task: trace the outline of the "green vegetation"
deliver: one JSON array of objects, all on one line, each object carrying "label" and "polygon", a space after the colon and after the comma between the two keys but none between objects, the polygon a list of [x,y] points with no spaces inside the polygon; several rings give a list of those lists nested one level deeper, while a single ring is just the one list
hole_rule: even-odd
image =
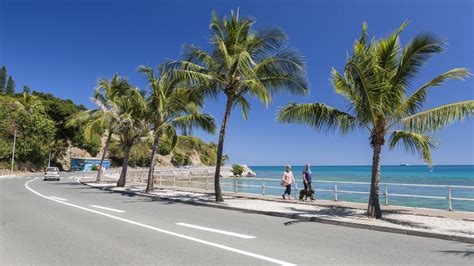
[{"label": "green vegetation", "polygon": [[7,70],[5,66],[2,66],[2,67],[0,71],[0,95],[2,95],[6,93],[6,89],[7,75]]},{"label": "green vegetation", "polygon": [[173,156],[172,157],[171,161],[175,167],[176,166],[179,167],[184,166],[190,164],[191,160],[190,161],[190,157],[188,154],[184,154],[179,152],[174,152]]},{"label": "green vegetation", "polygon": [[427,98],[427,93],[430,88],[440,86],[449,79],[464,79],[470,75],[467,69],[457,68],[448,71],[436,77],[412,92],[408,93],[409,88],[420,69],[432,55],[443,52],[443,41],[430,34],[418,34],[404,47],[400,46],[399,35],[407,24],[403,23],[400,28],[387,38],[371,41],[366,31],[367,24],[363,23],[361,38],[355,42],[352,56],[348,57],[345,66],[343,76],[333,68],[332,73],[332,82],[336,93],[346,98],[350,106],[347,112],[337,110],[322,103],[299,104],[291,103],[279,112],[278,118],[281,122],[306,124],[317,129],[333,130],[338,128],[343,134],[357,128],[366,128],[369,132],[370,145],[373,149],[373,157],[371,187],[367,213],[368,217],[382,218],[382,214],[379,201],[379,190],[381,157],[381,151],[387,136],[389,140],[389,148],[392,149],[398,145],[411,152],[417,152],[430,166],[432,162],[430,149],[436,146],[431,133],[457,120],[461,121],[474,113],[474,100],[449,104],[419,112]]},{"label": "green vegetation", "polygon": [[[159,71],[157,74],[152,68],[143,66],[139,67],[139,71],[144,74],[148,81],[151,95],[148,97],[144,119],[153,127],[153,142],[151,152],[146,193],[153,190],[153,180],[154,168],[156,163],[159,140],[164,135],[171,140],[169,148],[173,150],[177,142],[177,128],[179,128],[184,132],[191,132],[193,128],[199,128],[213,134],[215,131],[215,122],[213,117],[208,114],[201,113],[200,110],[204,103],[203,98],[198,95],[193,94],[192,88],[183,86],[178,80],[172,78],[169,72],[166,71],[165,65],[158,67]],[[175,152],[172,158],[172,163],[176,166],[182,166],[190,163],[190,159],[189,155]]]},{"label": "green vegetation", "polygon": [[15,168],[21,170],[39,170],[45,167],[47,163],[49,152],[51,152],[52,158],[52,164],[61,167],[61,160],[69,146],[73,146],[78,147],[87,151],[91,154],[96,154],[100,146],[99,138],[87,140],[84,137],[83,125],[78,124],[71,128],[65,127],[65,121],[72,115],[85,109],[85,106],[75,105],[72,101],[60,99],[49,94],[45,94],[36,92],[29,94],[29,90],[25,90],[22,94],[4,95],[0,95],[0,166],[7,169],[11,161],[14,134],[16,129],[17,135],[16,151],[15,160]]},{"label": "green vegetation", "polygon": [[233,164],[232,167],[232,172],[234,176],[241,176],[244,170],[244,167],[238,164]]},{"label": "green vegetation", "polygon": [[210,45],[212,50],[208,53],[196,46],[190,45],[185,46],[183,50],[184,58],[180,61],[173,62],[169,65],[175,68],[172,74],[179,80],[185,82],[195,90],[194,95],[216,97],[220,94],[224,94],[226,98],[226,105],[219,135],[215,176],[215,193],[216,201],[223,201],[220,185],[220,169],[222,162],[224,142],[227,125],[233,107],[239,107],[245,119],[251,108],[248,97],[254,97],[260,100],[263,104],[268,105],[271,100],[271,94],[281,89],[293,93],[305,94],[309,91],[305,76],[305,65],[302,57],[294,50],[287,47],[287,36],[282,29],[274,27],[256,31],[253,27],[256,19],[250,18],[240,18],[238,13],[231,12],[230,20],[225,17],[221,19],[213,12],[210,27],[212,34]]}]

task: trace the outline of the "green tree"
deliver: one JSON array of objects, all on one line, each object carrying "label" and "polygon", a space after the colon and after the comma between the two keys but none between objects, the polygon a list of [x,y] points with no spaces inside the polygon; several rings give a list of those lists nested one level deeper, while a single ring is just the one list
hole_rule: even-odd
[{"label": "green tree", "polygon": [[244,170],[244,167],[238,164],[233,164],[232,167],[232,172],[234,176],[241,176]]},{"label": "green tree", "polygon": [[179,152],[174,152],[172,157],[171,159],[171,163],[175,166],[179,167],[187,165],[191,162],[190,156],[188,154],[184,154]]},{"label": "green tree", "polygon": [[9,76],[6,88],[6,94],[11,95],[13,95],[15,92],[15,83],[13,79],[12,80],[12,76]]},{"label": "green tree", "polygon": [[0,95],[2,94],[6,94],[6,90],[7,76],[7,70],[5,66],[2,66],[2,67],[0,71]]},{"label": "green tree", "polygon": [[382,213],[379,201],[379,191],[381,156],[381,150],[387,136],[389,137],[389,148],[392,149],[399,144],[408,151],[417,152],[430,166],[432,162],[430,149],[434,147],[434,143],[430,133],[456,121],[474,115],[474,100],[449,104],[419,112],[427,98],[427,94],[430,88],[440,86],[448,79],[462,79],[469,76],[468,70],[463,68],[456,68],[448,71],[436,77],[415,90],[411,94],[407,92],[420,69],[432,55],[439,53],[443,50],[443,42],[431,34],[418,34],[404,47],[400,46],[399,35],[407,23],[402,24],[400,28],[387,38],[369,41],[364,22],[361,37],[355,42],[352,56],[347,58],[343,75],[332,69],[332,82],[336,93],[344,96],[349,103],[349,109],[346,113],[321,103],[297,104],[291,103],[280,111],[278,115],[279,121],[286,123],[296,123],[305,124],[318,129],[332,130],[337,129],[344,133],[357,128],[364,128],[369,131],[370,139],[370,144],[373,150],[371,184],[367,215],[372,218],[382,219]]},{"label": "green tree", "polygon": [[[85,123],[84,134],[86,139],[91,140],[98,135],[100,136],[107,132],[106,142],[102,152],[101,161],[100,159],[99,168],[102,169],[103,162],[105,159],[111,143],[112,136],[118,129],[121,117],[123,111],[117,102],[115,102],[115,96],[123,94],[130,86],[125,79],[116,74],[111,80],[100,79],[95,90],[94,95],[91,99],[95,104],[97,108],[93,110],[86,110],[71,117],[68,122],[69,127],[79,123]],[[98,171],[96,179],[96,182],[100,182],[103,171]]]},{"label": "green tree", "polygon": [[195,46],[188,45],[184,47],[184,60],[171,64],[176,67],[174,73],[178,79],[186,81],[195,86],[196,90],[206,96],[216,97],[222,93],[226,96],[226,102],[225,111],[220,130],[218,143],[215,176],[215,193],[216,201],[223,201],[220,185],[220,170],[222,162],[225,134],[231,111],[234,107],[240,107],[245,119],[250,109],[249,96],[256,97],[266,105],[271,101],[271,94],[279,89],[285,89],[291,93],[305,93],[309,90],[305,75],[305,65],[301,56],[294,50],[287,48],[287,36],[282,29],[274,27],[263,30],[253,30],[254,18],[240,18],[238,13],[231,12],[231,17],[220,19],[213,12],[210,24],[212,35],[210,44],[212,49],[209,53]]},{"label": "green tree", "polygon": [[18,125],[17,135],[16,154],[15,156],[19,162],[30,163],[36,170],[45,167],[47,163],[49,151],[53,147],[55,132],[55,127],[54,122],[46,115],[36,112],[32,112],[28,113],[24,112],[18,112],[16,118]]},{"label": "green tree", "polygon": [[150,131],[149,125],[146,119],[147,109],[145,98],[141,91],[137,88],[128,85],[120,88],[120,90],[113,93],[112,97],[119,110],[117,128],[114,129],[119,136],[121,145],[123,148],[124,155],[121,174],[117,182],[117,187],[125,187],[127,172],[131,149],[134,145],[143,141],[149,135]]},{"label": "green tree", "polygon": [[152,68],[141,66],[138,70],[145,75],[148,81],[151,93],[150,97],[147,100],[147,119],[152,126],[154,133],[153,140],[146,192],[153,191],[153,178],[154,168],[157,157],[157,152],[159,141],[164,134],[172,140],[171,145],[172,150],[177,143],[177,134],[176,129],[179,128],[189,133],[191,132],[193,127],[197,127],[214,134],[216,128],[214,118],[207,114],[200,113],[200,107],[204,103],[200,97],[190,97],[193,90],[185,87],[176,80],[171,78],[164,66],[160,66],[158,75],[157,76]]}]

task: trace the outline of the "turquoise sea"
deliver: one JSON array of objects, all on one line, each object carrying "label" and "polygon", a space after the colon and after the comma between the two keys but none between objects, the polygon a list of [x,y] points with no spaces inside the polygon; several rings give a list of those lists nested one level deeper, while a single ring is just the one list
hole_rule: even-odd
[{"label": "turquoise sea", "polygon": [[[474,200],[474,165],[435,165],[432,170],[425,165],[414,165],[412,166],[382,166],[380,192],[383,193],[385,189],[383,183],[440,185],[461,186],[473,186],[469,189],[462,189],[452,188],[451,196],[455,198],[470,198]],[[442,209],[448,209],[448,202],[446,198],[448,194],[448,188],[416,187],[408,187],[388,185],[388,204],[392,205]],[[313,188],[334,190],[334,183],[322,183],[317,181],[370,182],[371,166],[312,166],[313,178]],[[284,166],[249,166],[256,173],[258,178],[269,178],[280,179],[284,170]],[[368,202],[368,195],[337,193],[338,201]],[[452,200],[453,210],[474,212],[474,201],[466,201]],[[364,191],[369,191],[369,186],[361,184],[337,184],[337,190]],[[303,188],[301,174],[305,166],[292,166],[292,170],[298,183],[298,189]],[[391,194],[411,194],[442,197],[444,199],[409,198],[390,195]],[[333,200],[334,192],[317,192],[317,198]],[[262,181],[240,179],[237,183],[257,186],[262,185]],[[283,188],[267,188],[265,194],[281,196]],[[238,191],[256,193],[261,193],[262,189],[257,187],[251,188],[238,187]],[[279,187],[279,182],[265,181],[265,185]],[[382,206],[385,202],[384,195],[380,195],[380,199]]]}]

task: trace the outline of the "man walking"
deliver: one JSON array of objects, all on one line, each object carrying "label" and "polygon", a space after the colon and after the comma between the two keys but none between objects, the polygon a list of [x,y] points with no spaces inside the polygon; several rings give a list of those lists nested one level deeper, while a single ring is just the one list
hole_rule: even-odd
[{"label": "man walking", "polygon": [[[304,189],[307,190],[312,190],[312,175],[310,167],[309,163],[308,165],[307,163],[305,169],[302,174],[303,176]],[[312,193],[311,196],[311,200],[314,200],[313,195]]]}]

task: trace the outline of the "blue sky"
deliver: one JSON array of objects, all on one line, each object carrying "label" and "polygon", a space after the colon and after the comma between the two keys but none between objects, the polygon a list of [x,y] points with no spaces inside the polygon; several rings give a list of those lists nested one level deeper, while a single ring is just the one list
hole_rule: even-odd
[{"label": "blue sky", "polygon": [[[359,36],[362,22],[368,22],[370,33],[378,37],[386,36],[407,19],[411,22],[400,37],[403,45],[419,32],[432,32],[447,40],[446,51],[432,58],[413,84],[413,89],[440,73],[456,67],[474,68],[473,46],[474,4],[470,0],[358,1],[257,0],[249,1],[105,1],[82,1],[0,0],[0,64],[6,66],[16,82],[18,91],[26,83],[34,90],[51,93],[93,107],[89,99],[98,77],[111,77],[115,72],[128,77],[133,84],[145,89],[145,79],[135,71],[140,64],[155,66],[167,59],[178,59],[182,43],[197,44],[206,49],[210,33],[208,27],[211,11],[216,10],[219,15],[226,15],[233,9],[240,7],[240,15],[256,17],[256,27],[274,25],[282,27],[289,35],[291,47],[298,48],[306,58],[308,76],[312,93],[306,97],[297,97],[284,94],[277,94],[268,110],[255,100],[248,121],[244,121],[239,111],[234,111],[230,121],[225,146],[225,153],[229,154],[232,162],[260,165],[302,164],[309,162],[315,165],[351,165],[372,163],[367,131],[359,130],[344,136],[334,133],[318,132],[302,125],[281,125],[274,121],[277,110],[289,101],[304,102],[322,102],[345,110],[348,104],[332,90],[329,80],[331,66],[342,72],[347,51],[351,51],[353,41]],[[447,127],[434,135],[439,138],[439,147],[432,153],[435,164],[474,164],[474,122],[473,119]],[[432,89],[426,108],[474,97],[474,77],[464,81],[449,81],[444,87]],[[382,156],[382,164],[423,164],[418,157],[400,150],[390,151],[384,149]],[[213,114],[220,123],[224,107],[223,99],[208,101],[204,110]],[[195,134],[209,141],[217,142],[217,137],[198,132]]]}]

